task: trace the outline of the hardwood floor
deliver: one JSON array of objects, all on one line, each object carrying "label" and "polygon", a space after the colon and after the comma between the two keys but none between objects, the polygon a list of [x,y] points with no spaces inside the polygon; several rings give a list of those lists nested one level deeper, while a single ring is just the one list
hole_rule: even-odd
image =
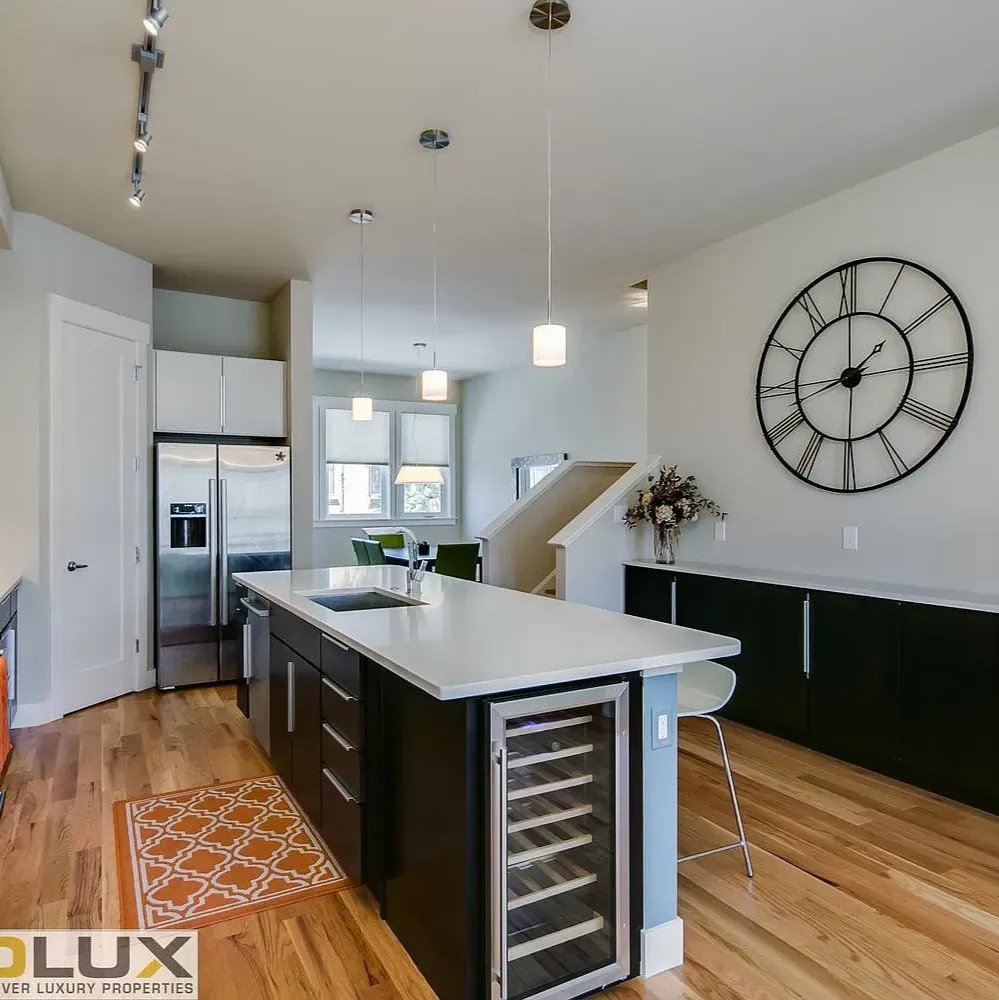
[{"label": "hardwood floor", "polygon": [[[999,819],[730,724],[726,729],[757,876],[747,881],[738,851],[682,865],[679,902],[687,936],[683,970],[626,984],[606,996],[622,1000],[986,1000],[999,997]],[[9,795],[0,823],[0,926],[12,928],[118,926],[118,907],[110,804],[117,799],[263,774],[270,770],[226,688],[159,694],[148,692],[91,709],[45,727],[19,732],[7,782]],[[285,1000],[319,996],[345,1000],[430,1000],[434,996],[383,923],[365,890],[354,890],[206,928],[201,934],[202,995],[213,1000]],[[712,731],[706,722],[686,719],[681,726],[681,852],[725,844],[734,828]]]}]

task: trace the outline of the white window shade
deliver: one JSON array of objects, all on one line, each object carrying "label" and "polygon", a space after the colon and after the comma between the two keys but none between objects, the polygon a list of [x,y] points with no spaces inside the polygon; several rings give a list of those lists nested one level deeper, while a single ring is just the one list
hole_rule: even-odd
[{"label": "white window shade", "polygon": [[450,465],[450,417],[443,414],[401,412],[400,417],[400,457],[403,465],[431,466],[445,467]]},{"label": "white window shade", "polygon": [[390,413],[382,411],[375,411],[371,422],[354,420],[350,409],[330,409],[325,410],[326,424],[326,461],[347,464],[388,465],[390,461]]}]

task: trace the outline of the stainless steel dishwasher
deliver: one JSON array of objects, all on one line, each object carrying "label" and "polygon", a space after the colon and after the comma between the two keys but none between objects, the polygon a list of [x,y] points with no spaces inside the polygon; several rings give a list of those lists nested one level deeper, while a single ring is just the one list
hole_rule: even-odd
[{"label": "stainless steel dishwasher", "polygon": [[255,737],[266,753],[270,755],[270,714],[269,691],[270,669],[270,605],[257,595],[251,594],[240,601],[247,613],[247,619],[243,627],[243,672],[248,691],[249,720]]}]

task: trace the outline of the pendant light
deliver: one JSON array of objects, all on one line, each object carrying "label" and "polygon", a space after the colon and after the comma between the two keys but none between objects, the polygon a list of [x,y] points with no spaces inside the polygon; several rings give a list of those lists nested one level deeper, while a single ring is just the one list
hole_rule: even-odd
[{"label": "pendant light", "polygon": [[567,362],[566,326],[552,323],[552,272],[553,250],[552,227],[552,92],[551,82],[552,56],[552,37],[555,31],[567,25],[572,15],[568,3],[563,0],[537,0],[530,11],[530,21],[535,27],[548,32],[547,47],[546,99],[547,103],[546,138],[547,206],[547,322],[534,328],[532,342],[533,364],[539,367],[563,367]]},{"label": "pendant light", "polygon": [[[444,483],[444,478],[439,466],[411,463],[401,465],[394,481],[396,485],[435,485]],[[412,427],[414,454],[416,450],[416,425],[421,416],[413,413]],[[427,345],[418,343],[413,345],[419,350]]]},{"label": "pendant light", "polygon": [[438,265],[437,240],[438,163],[437,158],[438,151],[450,147],[450,138],[448,133],[441,129],[429,129],[422,132],[419,138],[420,146],[433,152],[433,224],[432,228],[433,240],[432,246],[433,266],[433,307],[434,339],[433,368],[423,371],[421,375],[421,398],[425,401],[442,402],[448,400],[448,375],[446,371],[437,368],[436,355],[436,346],[439,340],[438,325]]},{"label": "pendant light", "polygon": [[364,345],[365,329],[364,236],[365,227],[374,222],[374,214],[368,209],[354,209],[350,214],[350,221],[360,227],[360,323],[361,345],[360,362],[361,366],[360,379],[360,394],[352,398],[352,416],[355,421],[373,421],[373,399],[364,393]]}]

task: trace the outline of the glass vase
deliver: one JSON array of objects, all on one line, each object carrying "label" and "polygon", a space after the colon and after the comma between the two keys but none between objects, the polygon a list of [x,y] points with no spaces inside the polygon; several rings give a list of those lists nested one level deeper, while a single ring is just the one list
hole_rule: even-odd
[{"label": "glass vase", "polygon": [[676,553],[680,532],[678,527],[674,526],[661,525],[655,527],[654,536],[655,560],[658,564],[671,565],[675,564]]}]

